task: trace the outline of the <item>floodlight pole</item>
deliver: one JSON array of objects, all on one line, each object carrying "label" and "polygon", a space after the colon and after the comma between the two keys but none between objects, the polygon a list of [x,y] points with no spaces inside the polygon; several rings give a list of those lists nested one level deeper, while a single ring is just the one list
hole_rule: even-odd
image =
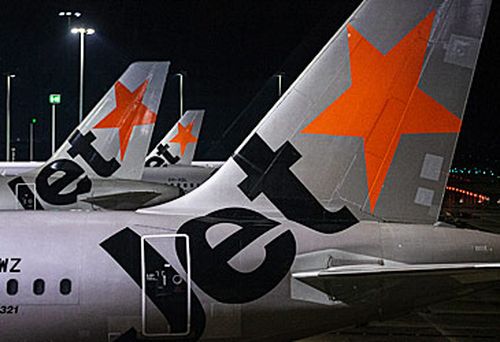
[{"label": "floodlight pole", "polygon": [[79,99],[79,121],[81,124],[83,117],[83,94],[84,88],[83,90],[84,82],[84,51],[85,43],[84,45],[85,35],[85,31],[81,29],[79,33],[80,37],[80,78]]},{"label": "floodlight pole", "polygon": [[184,76],[181,72],[177,73],[174,75],[179,77],[179,112],[180,110],[179,116],[182,117],[183,113],[183,80]]},{"label": "floodlight pole", "polygon": [[6,89],[7,94],[6,95],[6,161],[10,161],[11,151],[10,145],[11,139],[11,122],[10,118],[11,112],[10,114],[11,94],[11,79],[15,77],[15,75],[11,74],[7,74],[6,77],[7,86]]},{"label": "floodlight pole", "polygon": [[52,155],[53,155],[55,151],[56,141],[56,104],[52,104],[52,119],[51,126],[52,124],[51,131],[51,137]]},{"label": "floodlight pole", "polygon": [[29,160],[32,161],[33,161],[34,157],[34,142],[33,144],[34,138],[34,126],[33,122],[30,122],[30,128],[29,147]]},{"label": "floodlight pole", "polygon": [[282,94],[282,79],[284,75],[283,73],[280,73],[276,75],[276,76],[278,80],[278,98],[280,98]]},{"label": "floodlight pole", "polygon": [[95,29],[89,28],[80,27],[71,29],[71,33],[75,34],[79,34],[80,44],[80,76],[79,99],[79,122],[83,121],[83,95],[84,89],[83,91],[84,81],[84,65],[85,43],[85,35],[91,35],[95,33]]}]

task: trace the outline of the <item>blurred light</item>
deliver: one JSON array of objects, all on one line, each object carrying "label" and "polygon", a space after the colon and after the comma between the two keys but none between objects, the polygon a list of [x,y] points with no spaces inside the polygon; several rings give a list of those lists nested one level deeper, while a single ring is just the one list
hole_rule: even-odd
[{"label": "blurred light", "polygon": [[71,12],[69,11],[67,12],[62,11],[58,13],[59,16],[64,17],[71,17],[73,16],[77,18],[81,16],[83,14],[80,12]]},{"label": "blurred light", "polygon": [[95,34],[95,29],[91,28],[77,27],[75,27],[71,29],[71,33],[75,34],[80,33],[86,34],[87,35],[91,35]]}]

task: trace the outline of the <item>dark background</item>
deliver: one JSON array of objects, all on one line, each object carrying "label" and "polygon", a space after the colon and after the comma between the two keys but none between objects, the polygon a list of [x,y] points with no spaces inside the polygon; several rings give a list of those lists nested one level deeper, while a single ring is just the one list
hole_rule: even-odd
[{"label": "dark background", "polygon": [[[50,154],[50,107],[47,96],[51,93],[62,93],[62,104],[58,106],[58,143],[62,142],[78,123],[79,37],[70,33],[68,28],[82,23],[98,32],[86,38],[84,114],[89,111],[131,62],[138,60],[171,60],[172,64],[153,139],[155,145],[178,119],[178,78],[172,75],[181,70],[184,74],[184,109],[207,109],[195,160],[225,160],[253,128],[277,99],[277,74],[283,72],[286,89],[358,5],[359,1],[321,0],[285,1],[211,0],[157,1],[64,1],[60,0],[28,1],[8,1],[0,0],[0,73],[11,72],[17,76],[12,82],[12,145],[17,149],[16,160],[27,160],[29,123],[33,115],[39,119],[35,132],[35,160],[46,160]],[[497,40],[500,31],[497,4],[493,4],[455,158],[455,165],[489,167],[499,171],[500,130],[498,106],[500,65]],[[5,160],[5,75],[0,81],[0,160]],[[80,11],[83,17],[69,21],[57,15],[60,11]]]}]

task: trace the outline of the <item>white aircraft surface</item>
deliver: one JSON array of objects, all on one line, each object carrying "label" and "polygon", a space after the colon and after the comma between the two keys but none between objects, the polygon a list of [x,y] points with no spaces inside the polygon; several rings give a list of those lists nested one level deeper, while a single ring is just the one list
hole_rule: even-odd
[{"label": "white aircraft surface", "polygon": [[27,211],[0,212],[0,266],[0,341],[137,341],[204,340],[285,341],[381,319],[394,317],[420,307],[498,285],[500,280],[500,236],[488,232],[444,226],[436,222],[491,3],[487,0],[454,1],[365,0],[216,174],[197,189],[172,202],[134,212],[69,212]]}]

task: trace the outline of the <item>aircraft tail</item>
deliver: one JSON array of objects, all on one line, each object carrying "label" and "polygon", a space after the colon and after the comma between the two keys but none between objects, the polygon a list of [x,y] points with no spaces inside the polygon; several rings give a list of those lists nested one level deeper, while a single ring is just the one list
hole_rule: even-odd
[{"label": "aircraft tail", "polygon": [[149,154],[146,158],[145,167],[162,167],[175,164],[180,165],[190,165],[194,156],[204,115],[205,110],[187,110],[175,125]]},{"label": "aircraft tail", "polygon": [[136,180],[141,178],[144,166],[141,161],[145,158],[151,139],[169,67],[170,62],[137,62],[130,65],[118,80],[97,104],[50,159],[43,165],[41,169],[57,171],[61,168],[65,170],[82,168],[89,177],[104,178],[118,178]]},{"label": "aircraft tail", "polygon": [[491,0],[365,0],[280,99],[224,166],[201,187],[180,199],[149,211],[161,213],[170,208],[196,207],[205,210],[236,206],[256,209],[260,212],[278,211],[291,220],[321,229],[336,222],[340,225],[362,219],[385,221],[431,223],[437,220],[447,178],[482,40]]}]

